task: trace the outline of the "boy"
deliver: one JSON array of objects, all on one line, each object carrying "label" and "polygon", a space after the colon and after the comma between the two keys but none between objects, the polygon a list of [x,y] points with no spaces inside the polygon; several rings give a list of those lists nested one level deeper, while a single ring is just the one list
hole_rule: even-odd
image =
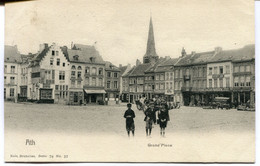
[{"label": "boy", "polygon": [[152,124],[156,122],[155,113],[153,109],[153,105],[154,107],[153,103],[150,103],[144,113],[145,113],[145,117],[144,121],[146,122],[146,136],[149,137],[147,136],[151,137],[152,128]]},{"label": "boy", "polygon": [[128,136],[129,138],[130,136],[130,131],[132,131],[132,135],[134,136],[135,125],[134,124],[134,119],[132,118],[135,118],[135,114],[133,110],[131,108],[131,104],[129,104],[131,103],[127,104],[127,108],[129,108],[125,111],[124,118],[126,118],[126,128]]}]

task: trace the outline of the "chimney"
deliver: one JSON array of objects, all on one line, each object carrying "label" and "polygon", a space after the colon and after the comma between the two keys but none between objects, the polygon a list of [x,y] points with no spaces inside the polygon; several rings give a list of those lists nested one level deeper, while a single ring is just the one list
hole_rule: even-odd
[{"label": "chimney", "polygon": [[171,59],[170,56],[165,56],[166,61],[167,60]]},{"label": "chimney", "polygon": [[220,53],[222,51],[222,47],[215,47],[215,54]]},{"label": "chimney", "polygon": [[186,56],[186,52],[184,48],[183,46],[182,51],[181,53],[182,57]]},{"label": "chimney", "polygon": [[196,54],[195,50],[194,52],[193,50],[191,53],[192,56]]},{"label": "chimney", "polygon": [[122,64],[119,64],[119,68],[122,68]]},{"label": "chimney", "polygon": [[141,63],[141,62],[138,58],[136,61],[136,66],[140,65]]}]

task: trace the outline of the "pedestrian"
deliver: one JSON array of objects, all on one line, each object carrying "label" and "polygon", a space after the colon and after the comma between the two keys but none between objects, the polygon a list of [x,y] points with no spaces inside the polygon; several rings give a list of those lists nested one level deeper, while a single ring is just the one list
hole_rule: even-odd
[{"label": "pedestrian", "polygon": [[165,103],[165,105],[163,105],[161,109],[158,111],[158,118],[157,123],[159,123],[160,127],[160,135],[163,137],[165,137],[165,129],[167,126],[167,122],[170,120],[168,111],[168,107]]},{"label": "pedestrian", "polygon": [[130,136],[130,131],[132,131],[132,135],[134,136],[135,127],[134,122],[135,114],[133,110],[131,108],[132,105],[129,103],[128,105],[127,103],[127,108],[129,108],[125,111],[124,118],[126,118],[126,128],[128,136],[129,138]]},{"label": "pedestrian", "polygon": [[146,123],[146,136],[149,137],[147,136],[151,137],[152,127],[153,127],[152,124],[156,122],[156,118],[153,106],[153,103],[149,103],[148,108],[145,110],[144,114],[145,112],[145,116],[144,120]]}]

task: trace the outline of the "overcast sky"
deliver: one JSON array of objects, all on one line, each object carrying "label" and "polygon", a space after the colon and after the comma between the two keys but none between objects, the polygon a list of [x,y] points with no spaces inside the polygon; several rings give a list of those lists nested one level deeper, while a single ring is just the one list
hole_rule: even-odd
[{"label": "overcast sky", "polygon": [[119,0],[40,0],[6,4],[6,23],[5,36],[6,44],[11,45],[17,45],[21,53],[37,52],[40,43],[56,43],[70,47],[71,42],[83,44],[92,45],[97,42],[96,46],[104,60],[110,61],[116,65],[121,64],[135,64],[136,59],[141,59],[145,55],[147,39],[150,15],[152,15],[154,30],[156,48],[158,56],[171,56],[172,58],[179,57],[183,46],[189,54],[192,51],[200,52],[213,50],[215,46],[220,46],[224,49],[230,49],[243,47],[245,45],[254,43],[254,2],[251,0]]}]

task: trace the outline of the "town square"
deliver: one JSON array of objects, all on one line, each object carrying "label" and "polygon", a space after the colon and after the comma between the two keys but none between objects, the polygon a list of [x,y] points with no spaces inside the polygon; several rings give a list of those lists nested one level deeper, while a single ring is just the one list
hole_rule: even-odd
[{"label": "town square", "polygon": [[[9,3],[6,7],[6,36],[4,48],[3,80],[5,161],[10,162],[165,162],[239,162],[255,162],[255,153],[256,77],[254,22],[253,2],[231,0],[227,1],[166,0],[161,2],[153,0],[132,1],[84,0],[71,1],[67,0],[40,0],[23,2],[23,10],[18,3]],[[20,11],[15,13],[10,11]]]}]

